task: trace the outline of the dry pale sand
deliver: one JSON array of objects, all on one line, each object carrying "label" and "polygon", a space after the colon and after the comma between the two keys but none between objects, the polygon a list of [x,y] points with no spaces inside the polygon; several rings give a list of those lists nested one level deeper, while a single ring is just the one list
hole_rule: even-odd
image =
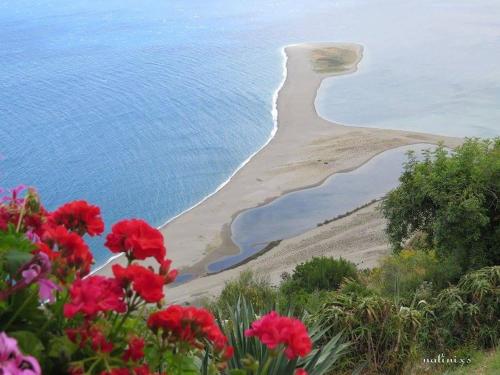
[{"label": "dry pale sand", "polygon": [[[303,44],[286,47],[287,65],[287,77],[278,95],[277,103],[278,117],[278,131],[268,145],[251,159],[222,189],[199,205],[169,223],[161,229],[168,245],[168,254],[177,268],[200,275],[204,275],[206,265],[221,256],[238,252],[230,237],[230,225],[235,216],[243,210],[258,206],[290,191],[317,184],[334,173],[351,170],[361,165],[377,154],[391,148],[414,143],[436,143],[440,141],[451,147],[460,144],[460,139],[418,133],[342,126],[322,119],[317,115],[314,104],[318,89],[324,78],[354,72],[362,56],[362,47],[354,44]],[[318,254],[341,255],[359,263],[369,265],[388,248],[383,236],[383,222],[372,205],[350,216],[286,241],[259,258],[235,269],[198,279],[169,289],[169,300],[180,300],[206,293],[214,293],[223,286],[223,282],[247,267],[263,269],[275,279],[283,271],[291,268],[297,263]],[[119,258],[105,265],[98,273],[111,274],[110,265],[124,260]]]},{"label": "dry pale sand", "polygon": [[342,257],[357,263],[359,268],[370,268],[374,266],[382,255],[386,253],[389,247],[384,232],[385,222],[376,208],[378,203],[374,203],[347,216],[293,238],[282,241],[279,245],[257,258],[250,261],[240,266],[217,274],[201,277],[185,284],[168,288],[168,301],[180,303],[186,302],[195,303],[208,297],[218,295],[227,281],[237,277],[244,270],[251,270],[259,275],[267,277],[273,284],[277,284],[281,278],[281,273],[292,271],[295,265],[314,256],[323,256]]}]

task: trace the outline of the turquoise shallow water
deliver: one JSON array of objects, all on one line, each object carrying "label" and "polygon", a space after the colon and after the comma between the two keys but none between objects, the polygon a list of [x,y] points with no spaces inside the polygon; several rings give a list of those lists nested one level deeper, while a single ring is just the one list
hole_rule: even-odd
[{"label": "turquoise shallow water", "polygon": [[[408,112],[429,116],[427,101],[431,95],[434,108],[440,108],[440,132],[456,134],[455,118],[473,118],[482,120],[461,124],[459,133],[478,135],[499,134],[500,114],[494,110],[499,95],[498,2],[483,0],[470,4],[466,1],[341,1],[319,0],[312,3],[304,1],[152,0],[74,0],[2,0],[0,7],[0,186],[7,187],[22,183],[37,186],[50,210],[70,199],[83,198],[101,206],[108,225],[122,217],[142,217],[157,226],[195,204],[225,181],[243,161],[265,143],[273,128],[272,97],[282,78],[282,45],[305,41],[353,41],[365,45],[366,56],[359,75],[346,76],[322,88],[317,104],[323,116],[348,123],[374,119],[376,126],[411,127],[415,130],[433,131],[426,121],[407,122]],[[97,240],[92,244],[98,264],[109,256]],[[444,49],[426,46],[437,30],[436,40],[452,41]],[[416,17],[410,28],[400,17],[411,12]],[[462,100],[450,101],[448,95],[456,90],[463,94]],[[442,63],[452,50],[451,66]],[[422,20],[426,19],[419,34],[414,31]],[[376,80],[362,80],[374,73]],[[407,102],[417,103],[409,109]]]}]

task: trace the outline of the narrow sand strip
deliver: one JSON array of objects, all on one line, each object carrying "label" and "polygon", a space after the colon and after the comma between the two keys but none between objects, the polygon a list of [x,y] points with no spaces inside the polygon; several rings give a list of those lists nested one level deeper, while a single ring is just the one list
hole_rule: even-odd
[{"label": "narrow sand strip", "polygon": [[[352,170],[384,150],[413,143],[436,143],[440,141],[451,147],[460,143],[460,139],[411,132],[349,127],[335,124],[319,117],[316,112],[314,102],[322,80],[328,77],[355,72],[362,57],[362,46],[351,44],[330,43],[326,44],[303,44],[286,47],[287,63],[287,77],[278,95],[277,103],[278,117],[278,130],[274,138],[239,171],[228,184],[204,202],[169,223],[161,229],[168,245],[168,256],[173,260],[175,267],[200,275],[204,274],[206,265],[223,255],[233,254],[239,251],[230,239],[230,225],[235,216],[243,210],[260,205],[290,191],[318,184],[333,173]],[[347,251],[350,259],[358,262],[373,263],[375,253],[379,254],[387,248],[382,232],[382,220],[371,206],[348,217],[281,243],[267,254],[247,264],[219,274],[198,279],[169,290],[169,298],[181,299],[201,293],[216,291],[226,279],[240,272],[243,268],[266,264],[265,272],[274,276],[315,254],[311,249],[321,247],[331,255],[339,255]],[[364,224],[344,227],[348,230],[344,234],[337,231],[349,220],[356,220],[364,212],[370,219]],[[101,269],[100,274],[111,274],[111,264],[123,261],[119,257]],[[322,244],[316,234],[318,229],[322,238],[331,238]],[[378,236],[380,242],[374,248],[373,236]],[[344,245],[341,250],[334,244],[340,241]],[[376,235],[365,235],[374,231],[378,231]],[[323,247],[328,243],[328,249]]]}]

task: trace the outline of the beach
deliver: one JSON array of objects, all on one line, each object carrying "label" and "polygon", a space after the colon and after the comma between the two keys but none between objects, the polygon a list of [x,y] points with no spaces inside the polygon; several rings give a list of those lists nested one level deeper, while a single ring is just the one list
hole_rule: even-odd
[{"label": "beach", "polygon": [[[383,151],[400,146],[418,143],[436,144],[442,142],[450,148],[460,144],[461,139],[420,133],[344,126],[322,119],[316,112],[315,101],[319,87],[325,78],[355,73],[363,54],[362,46],[354,44],[323,43],[293,45],[285,48],[286,62],[286,77],[278,93],[276,102],[277,130],[267,145],[255,155],[219,190],[201,203],[168,223],[161,229],[166,241],[168,257],[173,260],[173,265],[181,271],[194,274],[197,278],[189,282],[168,288],[168,301],[184,301],[219,292],[227,279],[235,276],[244,269],[250,268],[267,275],[275,282],[281,273],[292,269],[297,263],[319,255],[342,256],[364,267],[374,266],[378,258],[389,250],[383,231],[384,221],[376,209],[376,203],[358,210],[352,214],[282,242],[261,256],[235,268],[214,275],[206,276],[206,265],[223,256],[238,253],[239,249],[231,241],[230,226],[236,215],[244,210],[264,204],[288,192],[317,185],[333,174],[353,170]],[[96,272],[109,276],[112,264],[125,261],[118,256]]]}]

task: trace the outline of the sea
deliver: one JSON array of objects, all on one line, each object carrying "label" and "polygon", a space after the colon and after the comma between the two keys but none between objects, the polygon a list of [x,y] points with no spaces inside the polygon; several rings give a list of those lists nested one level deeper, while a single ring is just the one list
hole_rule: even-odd
[{"label": "sea", "polygon": [[[73,199],[85,199],[100,206],[108,228],[122,218],[139,217],[158,227],[187,210],[220,188],[245,162],[267,142],[276,129],[274,101],[284,73],[283,46],[305,42],[354,42],[364,45],[364,57],[356,74],[324,80],[315,103],[320,116],[347,125],[401,129],[457,136],[491,137],[500,135],[500,1],[496,0],[275,0],[0,0],[0,187],[8,188],[21,184],[36,186],[49,210]],[[98,265],[104,263],[110,255],[99,239],[90,241]]]}]

